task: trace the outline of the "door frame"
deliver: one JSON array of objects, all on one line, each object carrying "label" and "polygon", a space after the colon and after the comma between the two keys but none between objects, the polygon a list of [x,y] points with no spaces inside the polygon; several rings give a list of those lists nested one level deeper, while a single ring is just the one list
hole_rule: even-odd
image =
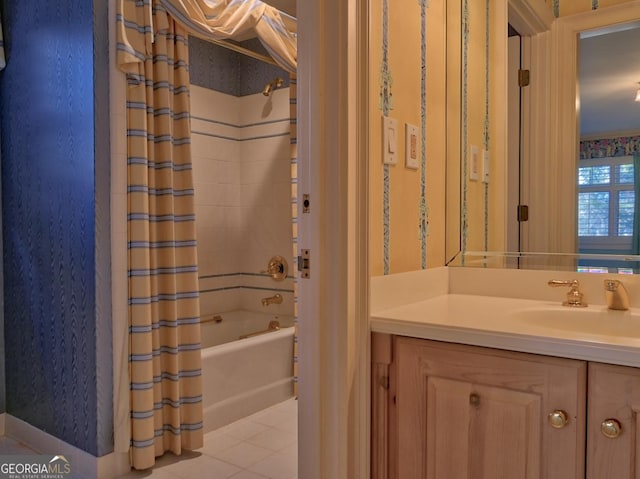
[{"label": "door frame", "polygon": [[370,409],[368,291],[368,172],[367,160],[368,138],[367,112],[368,0],[325,0],[321,2],[298,2],[298,156],[298,194],[310,194],[310,213],[299,215],[299,248],[311,250],[310,279],[299,279],[300,354],[299,363],[299,434],[298,463],[299,477],[310,479],[364,479],[369,477],[369,413]]},{"label": "door frame", "polygon": [[[521,68],[531,71],[531,85],[521,89],[520,162],[520,204],[529,205],[529,221],[519,223],[519,246],[521,252],[545,251],[548,243],[548,228],[544,225],[548,217],[545,213],[549,210],[549,200],[546,188],[530,190],[528,178],[535,177],[535,181],[548,181],[548,159],[550,146],[547,132],[549,83],[543,80],[549,77],[549,31],[555,19],[551,10],[542,0],[508,0],[508,21],[521,36]],[[542,160],[536,164],[536,159]]]}]

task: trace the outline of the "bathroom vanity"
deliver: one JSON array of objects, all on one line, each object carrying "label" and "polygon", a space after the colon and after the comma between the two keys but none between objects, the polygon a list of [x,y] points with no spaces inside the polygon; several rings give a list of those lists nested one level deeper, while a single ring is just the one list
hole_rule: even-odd
[{"label": "bathroom vanity", "polygon": [[[372,281],[372,477],[376,479],[523,478],[569,479],[638,478],[640,473],[637,435],[640,430],[640,353],[639,314],[632,303],[632,311],[608,311],[601,298],[603,275],[578,275],[592,304],[580,310],[561,306],[562,295],[545,289],[550,272],[445,270],[413,273]],[[508,297],[486,296],[481,291],[489,283],[494,291],[504,291]],[[638,286],[631,277],[628,284],[633,300]]]}]

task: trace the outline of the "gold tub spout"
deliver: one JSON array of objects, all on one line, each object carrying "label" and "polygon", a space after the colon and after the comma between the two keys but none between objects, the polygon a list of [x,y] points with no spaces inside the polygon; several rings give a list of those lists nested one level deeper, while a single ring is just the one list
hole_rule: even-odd
[{"label": "gold tub spout", "polygon": [[271,304],[281,304],[283,300],[283,296],[279,293],[274,294],[276,295],[269,297],[261,299],[263,307],[264,306],[268,306]]}]

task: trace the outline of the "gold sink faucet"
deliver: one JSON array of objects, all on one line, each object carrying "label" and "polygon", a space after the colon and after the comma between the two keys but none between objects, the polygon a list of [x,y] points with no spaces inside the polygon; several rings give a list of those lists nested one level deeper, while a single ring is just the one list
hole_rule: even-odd
[{"label": "gold sink faucet", "polygon": [[621,281],[613,279],[605,279],[604,282],[605,294],[605,298],[608,308],[614,310],[629,310],[629,298],[626,289]]},{"label": "gold sink faucet", "polygon": [[567,294],[567,299],[563,302],[563,306],[576,307],[586,307],[587,303],[583,301],[583,293],[580,292],[579,288],[579,284],[578,280],[549,280],[548,285],[552,287],[569,286],[570,290]]}]

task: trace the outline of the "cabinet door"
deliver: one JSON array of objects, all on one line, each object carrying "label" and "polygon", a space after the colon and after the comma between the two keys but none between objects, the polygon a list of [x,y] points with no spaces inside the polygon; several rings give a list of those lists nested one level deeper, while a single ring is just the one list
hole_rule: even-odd
[{"label": "cabinet door", "polygon": [[[584,478],[586,366],[585,362],[407,338],[395,337],[390,388],[396,400],[391,403],[390,452],[391,477],[398,479],[571,479]],[[569,421],[562,428],[553,428],[548,421],[549,413],[563,411]]]},{"label": "cabinet door", "polygon": [[589,363],[588,412],[588,432],[587,479],[609,478],[624,479],[640,479],[640,461],[639,444],[640,423],[638,416],[640,409],[640,370],[635,368],[594,363]]}]

